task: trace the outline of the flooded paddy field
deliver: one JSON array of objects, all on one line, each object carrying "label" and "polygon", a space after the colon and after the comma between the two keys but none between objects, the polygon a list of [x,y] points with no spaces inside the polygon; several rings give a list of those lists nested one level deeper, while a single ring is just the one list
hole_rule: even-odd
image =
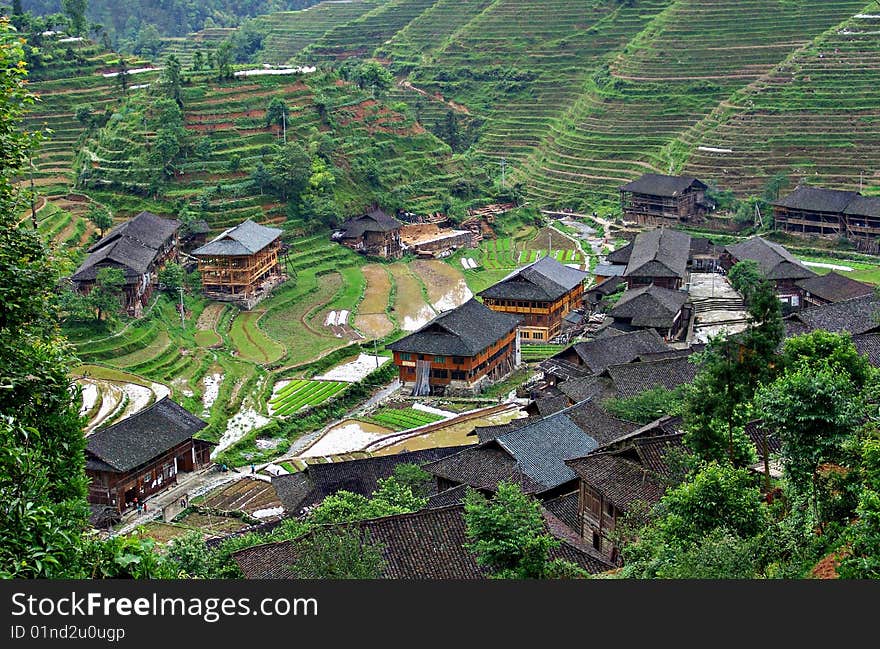
[{"label": "flooded paddy field", "polygon": [[367,336],[374,338],[381,338],[391,333],[394,328],[394,324],[387,314],[391,290],[391,281],[388,274],[382,265],[370,264],[361,268],[367,283],[365,293],[357,309],[357,314],[354,322],[355,326]]},{"label": "flooded paddy field", "polygon": [[431,320],[437,314],[425,301],[422,290],[422,286],[419,281],[405,264],[397,263],[388,266],[394,279],[396,289],[393,310],[393,314],[401,329],[405,331],[415,331]]},{"label": "flooded paddy field", "polygon": [[450,265],[440,260],[416,260],[411,265],[411,270],[420,277],[426,288],[431,305],[435,311],[442,312],[456,308],[471,298],[473,294],[465,281],[463,274]]}]

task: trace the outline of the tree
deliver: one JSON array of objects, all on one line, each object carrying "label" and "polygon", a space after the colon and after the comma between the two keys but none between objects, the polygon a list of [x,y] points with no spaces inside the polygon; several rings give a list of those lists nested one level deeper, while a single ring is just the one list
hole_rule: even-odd
[{"label": "tree", "polygon": [[112,216],[107,208],[96,203],[91,203],[86,213],[87,219],[95,225],[99,230],[100,236],[103,238],[107,229],[112,228],[113,222]]},{"label": "tree", "polygon": [[184,286],[185,272],[183,266],[175,262],[169,262],[158,272],[158,281],[165,286],[166,290],[172,293],[176,294],[180,288]]},{"label": "tree", "polygon": [[407,513],[419,510],[427,504],[427,499],[414,495],[410,487],[399,482],[393,476],[386,479],[379,479],[377,489],[372,493],[371,498],[344,490],[339,491],[324,499],[309,515],[309,522],[319,524],[337,524]]},{"label": "tree", "polygon": [[88,295],[90,305],[97,314],[98,320],[108,319],[109,321],[113,320],[120,307],[120,300],[125,282],[125,277],[123,271],[116,267],[102,267],[97,272],[95,285]]},{"label": "tree", "polygon": [[378,62],[373,60],[368,60],[358,65],[354,70],[352,74],[355,82],[360,89],[370,88],[381,92],[387,90],[393,85],[394,79],[393,75],[382,65]]},{"label": "tree", "polygon": [[311,160],[307,152],[297,142],[288,142],[285,146],[278,148],[276,154],[272,156],[269,168],[272,179],[272,184],[283,200],[298,197],[307,187],[311,173]]},{"label": "tree", "polygon": [[61,5],[64,15],[67,17],[71,33],[75,36],[83,36],[87,31],[87,17],[86,19],[87,0],[61,0]]},{"label": "tree", "polygon": [[431,495],[431,488],[434,482],[434,476],[421,468],[418,464],[407,463],[397,464],[392,475],[398,483],[409,488],[414,496],[421,498],[425,498]]},{"label": "tree", "polygon": [[778,200],[781,190],[788,186],[791,183],[789,177],[783,172],[778,172],[772,176],[765,186],[762,197],[767,203]]},{"label": "tree", "polygon": [[166,95],[177,103],[179,107],[183,108],[182,94],[181,69],[181,65],[179,60],[173,53],[166,57],[162,74],[162,85],[165,91]]},{"label": "tree", "polygon": [[214,56],[216,67],[218,74],[218,80],[222,81],[233,77],[232,68],[232,44],[227,40],[221,43],[217,48]]},{"label": "tree", "polygon": [[377,579],[381,577],[385,566],[382,545],[371,541],[368,533],[362,534],[356,526],[345,526],[335,529],[319,529],[308,535],[297,543],[298,554],[291,568],[297,579]]},{"label": "tree", "polygon": [[93,119],[92,108],[90,105],[81,105],[76,107],[75,112],[75,116],[78,121],[85,126],[90,128],[94,123]]},{"label": "tree", "polygon": [[786,368],[796,368],[802,365],[817,367],[825,365],[835,368],[846,374],[852,382],[855,389],[860,390],[867,384],[874,372],[867,356],[860,354],[853,343],[850,332],[833,333],[822,330],[788,338],[784,342],[782,356],[782,365]]},{"label": "tree", "polygon": [[823,522],[819,507],[818,470],[820,465],[827,462],[836,463],[840,460],[842,444],[856,431],[863,408],[859,394],[849,377],[839,369],[828,365],[813,367],[804,364],[789,370],[774,382],[759,389],[755,397],[756,412],[764,421],[764,426],[779,436],[785,476],[795,491],[806,495],[816,522],[821,526]]},{"label": "tree", "polygon": [[837,570],[838,574],[843,578],[854,579],[880,579],[880,439],[872,436],[862,441],[861,468],[864,483],[856,510],[857,520],[846,532],[845,537],[848,547],[845,551]]},{"label": "tree", "polygon": [[0,578],[76,577],[80,575],[79,542],[88,520],[87,485],[84,469],[85,440],[69,372],[74,358],[58,329],[58,306],[53,292],[59,278],[56,262],[36,231],[18,227],[19,194],[11,179],[21,176],[36,140],[22,125],[22,114],[34,101],[25,84],[26,72],[20,43],[5,18],[0,20],[0,113],[0,300],[0,412],[0,539]]},{"label": "tree", "polygon": [[201,71],[205,65],[204,55],[201,49],[197,49],[193,55],[192,66],[192,71]]},{"label": "tree", "polygon": [[546,532],[544,520],[537,501],[523,493],[519,485],[509,482],[500,482],[494,497],[489,501],[481,493],[469,488],[465,497],[464,512],[468,541],[466,547],[476,554],[478,563],[486,568],[495,576],[501,578],[543,578],[545,574],[550,550],[560,543]]},{"label": "tree", "polygon": [[748,259],[739,262],[730,269],[728,276],[729,281],[733,288],[742,294],[747,303],[750,301],[752,294],[758,287],[763,279],[763,275],[760,270],[758,264],[753,260]]},{"label": "tree", "polygon": [[117,73],[117,80],[123,96],[127,93],[128,83],[129,70],[127,62],[124,56],[120,54],[119,61],[119,69]]},{"label": "tree", "polygon": [[286,102],[282,98],[274,95],[269,102],[266,113],[266,127],[274,125],[283,126],[289,116],[289,109]]}]

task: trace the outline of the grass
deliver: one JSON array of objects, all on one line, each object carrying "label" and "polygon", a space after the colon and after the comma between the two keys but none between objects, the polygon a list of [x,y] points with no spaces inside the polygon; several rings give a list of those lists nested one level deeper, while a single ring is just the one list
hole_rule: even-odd
[{"label": "grass", "polygon": [[249,311],[240,313],[233,319],[229,334],[230,340],[241,358],[260,364],[270,363],[282,357],[285,351],[283,346],[269,338],[258,326],[258,322],[263,315],[265,311]]},{"label": "grass", "polygon": [[565,345],[539,344],[521,344],[521,356],[523,361],[528,362],[532,362],[541,361],[552,356],[565,348]]},{"label": "grass", "polygon": [[378,424],[392,429],[396,431],[415,428],[439,421],[444,420],[443,416],[411,408],[396,409],[392,408],[382,408],[371,415],[370,420]]},{"label": "grass", "polygon": [[286,385],[268,402],[276,415],[291,415],[305,408],[317,406],[334,397],[345,390],[350,385],[344,382],[297,379]]}]

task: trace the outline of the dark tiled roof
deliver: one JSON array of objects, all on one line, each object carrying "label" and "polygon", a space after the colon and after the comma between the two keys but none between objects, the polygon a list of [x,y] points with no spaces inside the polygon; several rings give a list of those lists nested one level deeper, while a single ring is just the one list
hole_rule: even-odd
[{"label": "dark tiled roof", "polygon": [[281,229],[262,226],[249,219],[237,226],[228,229],[203,246],[192,252],[193,256],[249,256],[263,249],[277,239],[282,233]]},{"label": "dark tiled roof", "polygon": [[341,232],[338,238],[347,239],[357,239],[363,236],[367,232],[387,232],[399,229],[403,226],[398,220],[379,209],[375,209],[366,214],[346,220],[340,227]]},{"label": "dark tiled roof", "polygon": [[140,281],[140,277],[148,272],[159,253],[172,239],[180,226],[180,221],[172,219],[165,219],[149,212],[141,212],[140,214],[110,230],[102,239],[89,248],[89,255],[72,276],[73,281],[94,281],[101,267],[114,267],[122,269],[128,284]]},{"label": "dark tiled roof", "polygon": [[827,302],[837,302],[853,298],[872,294],[875,288],[871,285],[857,281],[832,271],[824,275],[819,275],[797,282],[798,286],[807,292]]},{"label": "dark tiled roof", "polygon": [[544,301],[555,301],[582,283],[589,273],[565,266],[548,255],[511,274],[499,282],[478,294],[485,298]]},{"label": "dark tiled roof", "polygon": [[493,439],[474,448],[469,448],[447,458],[425,465],[424,469],[438,477],[453,483],[467,485],[480,490],[494,491],[499,483],[506,480],[515,482],[521,485],[526,493],[540,493],[546,489],[542,486],[523,474],[514,458],[504,449],[495,444]]},{"label": "dark tiled roof", "polygon": [[[763,461],[764,431],[762,427],[762,420],[758,419],[749,422],[744,426],[744,431],[754,445],[758,457]],[[767,437],[767,443],[769,452],[771,456],[777,453],[781,450],[781,442],[777,436],[771,433]]]},{"label": "dark tiled roof", "polygon": [[773,205],[793,209],[831,213],[842,213],[853,200],[858,196],[858,192],[836,190],[803,186],[799,186],[786,197],[773,203]]},{"label": "dark tiled roof", "polygon": [[583,377],[587,376],[591,374],[590,370],[582,365],[578,365],[567,360],[560,358],[552,357],[541,362],[538,367],[544,374],[555,376],[563,380],[570,380],[574,378]]},{"label": "dark tiled roof", "polygon": [[[587,367],[594,373],[601,373],[608,365],[632,361],[640,355],[645,353],[666,351],[670,349],[655,330],[649,329],[621,334],[609,335],[586,342],[576,343],[572,349]],[[561,351],[558,356],[566,353]]]},{"label": "dark tiled roof", "polygon": [[690,235],[666,228],[659,228],[638,234],[635,239],[633,249],[625,273],[625,277],[672,277],[685,278],[690,251]]},{"label": "dark tiled roof", "polygon": [[708,238],[702,237],[692,237],[690,244],[690,252],[691,256],[708,256],[720,254],[721,249],[710,241]]},{"label": "dark tiled roof", "polygon": [[555,396],[535,399],[534,404],[539,416],[544,417],[554,414],[570,406],[568,397],[563,394]]},{"label": "dark tiled roof", "polygon": [[681,195],[694,185],[699,189],[707,189],[706,185],[694,177],[688,176],[675,176],[647,173],[635,180],[618,188],[622,191],[658,196],[673,197]]},{"label": "dark tiled roof", "polygon": [[599,396],[603,392],[604,388],[599,377],[592,375],[591,376],[570,378],[558,384],[558,388],[571,402],[576,403],[589,399],[593,399]]},{"label": "dark tiled roof", "polygon": [[543,503],[543,507],[573,530],[578,530],[578,491],[573,492],[548,500]]},{"label": "dark tiled roof", "polygon": [[605,369],[614,386],[618,398],[630,398],[656,387],[663,387],[671,390],[693,381],[699,368],[688,356],[656,360],[612,365]]},{"label": "dark tiled roof", "polygon": [[880,197],[873,197],[857,196],[849,203],[844,211],[845,214],[852,216],[857,216],[880,217]]},{"label": "dark tiled roof", "polygon": [[[627,267],[622,264],[597,264],[593,270],[594,275],[598,277],[615,278],[619,278],[623,276]],[[607,282],[609,280],[604,280],[603,283]]]},{"label": "dark tiled roof", "polygon": [[706,343],[696,343],[684,349],[671,349],[667,351],[641,354],[638,358],[639,361],[650,361],[671,358],[677,358],[688,357],[694,354],[704,351]]},{"label": "dark tiled roof", "polygon": [[627,320],[635,327],[644,327],[667,328],[671,327],[676,316],[688,300],[688,292],[658,287],[653,285],[628,290],[624,293],[609,313],[613,318]]},{"label": "dark tiled roof", "polygon": [[519,317],[491,310],[475,299],[471,299],[459,307],[441,314],[417,331],[389,345],[389,349],[401,352],[435,355],[450,355],[470,357],[478,354],[499,341],[515,329],[521,321]]},{"label": "dark tiled roof", "polygon": [[[868,333],[880,330],[877,318],[880,313],[880,298],[869,295],[826,305],[804,309],[786,317],[786,328],[790,335],[821,329],[832,332],[838,332],[847,331],[855,335]],[[800,326],[790,321],[800,322]]]},{"label": "dark tiled roof", "polygon": [[[476,557],[464,546],[468,541],[462,506],[455,505],[365,521],[355,524],[362,534],[362,539],[381,546],[385,564],[382,577],[392,579],[478,579],[486,577],[486,571],[477,564]],[[237,551],[233,556],[246,578],[255,579],[276,578],[295,578],[290,566],[296,561],[299,539],[256,546]],[[610,568],[606,561],[587,549],[578,546],[569,532],[562,532],[549,524],[546,529],[553,535],[563,533],[561,546],[549,552],[552,559],[562,558],[573,561],[591,573],[601,572]]]},{"label": "dark tiled roof", "polygon": [[109,427],[94,433],[87,438],[86,454],[93,459],[104,463],[117,472],[125,472],[142,465],[190,438],[207,424],[167,397],[165,397],[151,406]]},{"label": "dark tiled roof", "polygon": [[318,503],[328,496],[341,490],[345,490],[365,496],[369,496],[378,488],[378,480],[393,475],[396,466],[407,463],[421,465],[460,452],[463,446],[435,448],[404,452],[389,455],[337,462],[309,464],[302,472],[272,477],[272,484],[286,511],[297,514],[304,508]]},{"label": "dark tiled roof", "polygon": [[469,486],[462,484],[437,493],[430,496],[426,505],[428,509],[459,504],[463,502]]},{"label": "dark tiled roof", "polygon": [[484,442],[494,439],[500,435],[529,424],[533,422],[535,418],[527,417],[512,420],[505,424],[486,426],[480,426],[475,428],[470,434],[477,436],[480,442]]},{"label": "dark tiled roof", "polygon": [[604,296],[610,295],[618,291],[623,286],[625,286],[626,282],[622,277],[617,276],[613,276],[591,287],[587,292],[590,293],[595,293]]},{"label": "dark tiled roof", "polygon": [[600,407],[592,399],[577,404],[568,411],[567,416],[571,420],[601,445],[606,445],[631,433],[640,428],[640,424],[620,419],[612,415]]},{"label": "dark tiled roof", "polygon": [[806,267],[781,245],[766,240],[759,236],[755,236],[742,242],[727,246],[725,250],[738,261],[749,259],[755,261],[766,278],[770,280],[793,279],[805,279],[815,276],[815,273]]},{"label": "dark tiled roof", "polygon": [[633,247],[633,242],[630,242],[625,245],[607,254],[606,258],[607,264],[624,265],[628,264]]},{"label": "dark tiled roof", "polygon": [[853,343],[860,354],[867,355],[869,362],[875,367],[880,367],[880,334],[876,333],[872,334],[853,335]]}]

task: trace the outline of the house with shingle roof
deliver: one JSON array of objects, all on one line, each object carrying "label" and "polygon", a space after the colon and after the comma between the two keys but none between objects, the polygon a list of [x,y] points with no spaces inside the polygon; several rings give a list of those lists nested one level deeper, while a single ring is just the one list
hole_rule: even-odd
[{"label": "house with shingle roof", "polygon": [[800,307],[802,300],[802,290],[797,284],[803,280],[815,277],[816,273],[805,266],[782,246],[757,235],[744,241],[725,247],[720,259],[721,266],[728,272],[736,263],[745,260],[755,261],[764,277],[773,283],[781,301],[793,307]]},{"label": "house with shingle roof", "polygon": [[650,173],[645,173],[640,178],[619,187],[623,216],[624,220],[644,225],[673,225],[701,218],[715,206],[705,196],[708,186],[693,176],[675,176]]},{"label": "house with shingle roof", "polygon": [[193,437],[208,424],[166,396],[152,405],[110,426],[89,435],[86,442],[86,474],[90,480],[88,498],[91,504],[113,506],[120,512],[134,505],[136,498],[140,502],[176,483],[178,471],[195,471],[210,464],[210,452],[215,443]]},{"label": "house with shingle roof", "polygon": [[209,242],[193,251],[192,255],[198,259],[198,270],[201,277],[203,293],[212,300],[235,302],[246,309],[250,309],[272,289],[285,279],[279,260],[282,230],[261,225],[249,219],[239,225],[229,228]]},{"label": "house with shingle roof", "polygon": [[272,477],[272,485],[286,512],[293,515],[300,515],[305,510],[322,502],[326,497],[343,490],[369,497],[378,487],[378,480],[393,476],[395,468],[401,464],[414,464],[419,466],[461,451],[462,446],[435,448],[403,452],[396,454],[335,462],[308,464],[302,471]]},{"label": "house with shingle roof", "polygon": [[[325,527],[331,529],[355,528],[360,533],[362,542],[379,547],[383,558],[382,579],[483,579],[489,577],[486,569],[478,564],[476,557],[467,547],[468,540],[463,505],[454,505],[424,509],[417,512],[390,516],[347,524]],[[292,568],[302,551],[303,538],[254,546],[234,552],[233,557],[246,579],[292,579],[297,577]],[[582,543],[572,531],[553,514],[543,510],[547,532],[560,541],[559,546],[550,550],[549,559],[566,559],[593,574],[609,570],[612,566],[601,555]]]},{"label": "house with shingle roof", "polygon": [[862,297],[872,294],[875,289],[872,285],[849,278],[833,271],[823,275],[819,275],[797,282],[797,286],[803,291],[803,304],[805,308],[811,306],[820,306],[843,301],[857,297]]},{"label": "house with shingle roof", "polygon": [[614,320],[613,326],[624,331],[649,328],[655,330],[666,340],[675,340],[687,335],[693,312],[687,291],[668,289],[653,285],[648,285],[626,291],[608,313]]},{"label": "house with shingle roof", "polygon": [[561,333],[565,316],[582,304],[584,285],[588,273],[568,266],[546,256],[525,267],[515,271],[497,283],[479,293],[485,305],[495,311],[516,315],[523,318],[519,328],[521,340],[526,343],[532,342],[541,343],[548,341]]},{"label": "house with shingle roof", "polygon": [[821,329],[832,332],[850,332],[853,336],[880,332],[880,297],[871,294],[821,306],[807,308],[785,317],[783,321],[787,336],[797,335]]},{"label": "house with shingle roof", "polygon": [[503,379],[519,364],[519,339],[516,331],[521,321],[520,317],[492,310],[473,298],[457,308],[440,314],[421,328],[387,346],[393,353],[394,364],[399,368],[401,383],[413,388],[413,394],[444,393],[472,393],[493,382]]},{"label": "house with shingle roof", "polygon": [[637,396],[649,390],[660,387],[670,390],[674,390],[693,381],[699,369],[698,365],[688,356],[677,356],[654,360],[611,365],[606,368],[603,375],[608,377],[612,386],[614,396],[618,398],[629,398]]},{"label": "house with shingle roof", "polygon": [[645,329],[624,333],[609,328],[602,336],[598,336],[592,340],[577,343],[558,353],[543,363],[539,366],[545,373],[552,372],[552,364],[560,361],[564,361],[574,366],[586,369],[589,374],[599,374],[609,365],[633,361],[643,354],[670,351],[669,347],[655,329]]},{"label": "house with shingle roof", "polygon": [[685,233],[667,228],[659,228],[640,233],[636,236],[626,269],[623,276],[627,283],[628,288],[637,288],[651,284],[668,289],[678,289],[687,283],[691,236]]},{"label": "house with shingle roof", "polygon": [[463,484],[486,493],[493,493],[501,481],[513,481],[520,485],[525,492],[546,500],[570,491],[576,477],[565,464],[566,459],[580,456],[605,443],[635,429],[639,425],[614,418],[590,403],[582,403],[570,407],[546,417],[531,418],[522,425],[489,438],[448,457],[424,465],[423,469],[436,477],[438,493]]},{"label": "house with shingle roof", "polygon": [[111,229],[104,237],[88,249],[89,255],[70,278],[75,290],[82,295],[87,295],[95,285],[98,271],[104,268],[115,268],[122,271],[125,279],[122,296],[122,306],[129,315],[139,318],[157,283],[158,273],[167,262],[177,258],[179,241],[178,234],[181,224],[180,220],[163,218],[150,212],[145,211]]},{"label": "house with shingle roof", "polygon": [[865,197],[858,192],[803,186],[799,186],[785,197],[772,203],[775,227],[780,230],[796,234],[837,238],[842,237],[853,239],[875,239],[880,236],[880,197]]},{"label": "house with shingle roof", "polygon": [[401,231],[403,224],[377,207],[365,214],[353,217],[343,222],[339,228],[331,235],[331,239],[362,254],[390,259],[399,259],[403,254],[403,247],[401,241]]}]

